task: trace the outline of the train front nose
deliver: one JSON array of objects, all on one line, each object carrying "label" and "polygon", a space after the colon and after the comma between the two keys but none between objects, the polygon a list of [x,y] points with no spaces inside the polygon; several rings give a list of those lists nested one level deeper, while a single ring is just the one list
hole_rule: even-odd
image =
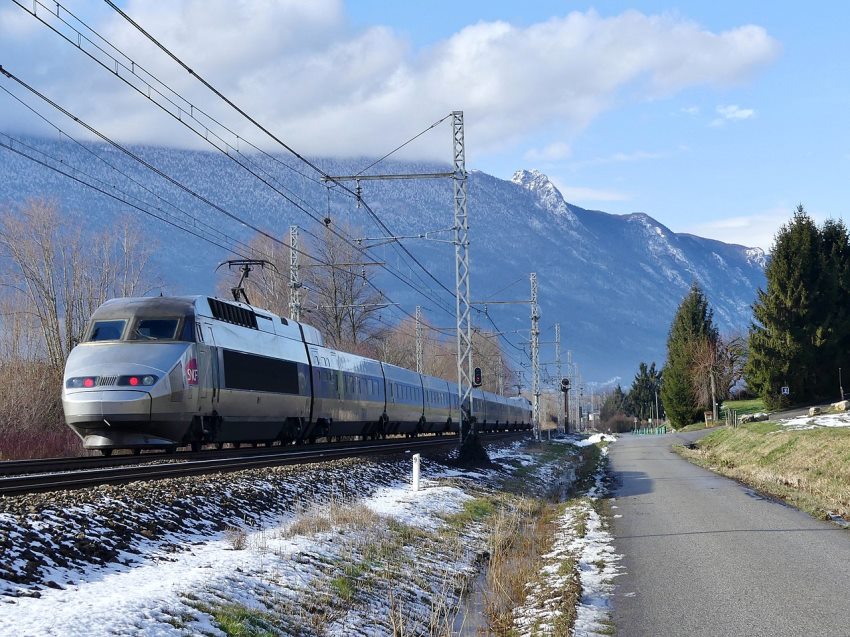
[{"label": "train front nose", "polygon": [[173,442],[147,433],[151,420],[152,397],[147,391],[110,389],[112,390],[91,390],[66,393],[63,403],[67,423],[81,439],[85,448],[97,450],[128,446],[159,446]]}]

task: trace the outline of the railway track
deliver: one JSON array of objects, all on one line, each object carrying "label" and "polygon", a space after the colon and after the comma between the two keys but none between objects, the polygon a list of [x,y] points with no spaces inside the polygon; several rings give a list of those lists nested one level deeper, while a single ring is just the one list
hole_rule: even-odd
[{"label": "railway track", "polygon": [[[84,488],[92,486],[223,472],[237,471],[242,469],[326,461],[355,456],[385,454],[457,445],[457,436],[452,436],[335,443],[305,447],[276,447],[219,451],[204,451],[191,454],[149,454],[108,458],[78,458],[29,461],[9,461],[0,463],[0,496],[10,496],[38,492]],[[484,442],[528,436],[527,432],[510,432],[485,435]]]}]

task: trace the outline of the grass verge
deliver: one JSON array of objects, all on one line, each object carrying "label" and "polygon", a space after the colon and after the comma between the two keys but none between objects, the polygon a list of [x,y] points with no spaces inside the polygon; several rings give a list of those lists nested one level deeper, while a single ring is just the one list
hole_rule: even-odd
[{"label": "grass verge", "polygon": [[769,421],[744,425],[736,429],[723,428],[709,434],[698,442],[695,449],[675,448],[682,456],[713,471],[740,481],[822,519],[838,515],[850,521],[850,429],[785,430]]}]

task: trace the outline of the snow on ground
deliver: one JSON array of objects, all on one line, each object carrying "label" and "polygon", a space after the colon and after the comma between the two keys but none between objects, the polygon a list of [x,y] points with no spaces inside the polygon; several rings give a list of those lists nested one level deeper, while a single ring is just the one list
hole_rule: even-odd
[{"label": "snow on ground", "polygon": [[[544,564],[541,570],[541,580],[532,586],[523,605],[514,611],[515,625],[523,634],[553,634],[563,614],[571,610],[556,603],[570,586],[578,585],[580,592],[572,634],[578,637],[610,634],[610,616],[613,579],[619,572],[618,564],[622,556],[614,553],[613,538],[594,504],[606,494],[604,465],[596,472],[594,485],[583,498],[568,506],[558,521],[558,528],[551,551],[543,556]],[[576,574],[572,564],[577,565],[578,581],[574,581]],[[599,441],[604,439],[602,434],[595,434]],[[602,448],[603,456],[607,455],[607,448]],[[585,529],[582,536],[579,529]]]},{"label": "snow on ground", "polygon": [[841,413],[825,414],[814,416],[805,415],[787,419],[775,421],[780,425],[787,429],[803,430],[806,429],[814,429],[824,427],[840,428],[843,427],[850,427],[850,413],[842,412]]},{"label": "snow on ground", "polygon": [[[0,503],[0,548],[5,564],[0,571],[0,635],[59,635],[71,637],[93,635],[224,635],[212,617],[216,608],[238,606],[252,611],[259,626],[280,634],[387,635],[389,618],[403,607],[407,627],[429,625],[435,611],[433,599],[440,595],[456,598],[486,549],[486,536],[468,535],[451,544],[441,532],[446,516],[461,511],[474,494],[536,460],[518,443],[488,448],[495,468],[466,471],[423,459],[423,479],[418,493],[409,488],[410,459],[393,462],[354,461],[296,469],[291,467],[166,482],[176,493],[156,484],[99,488],[88,492],[56,493]],[[336,506],[361,506],[375,519],[330,526],[313,532],[292,531],[304,517],[324,515]],[[587,538],[568,549],[592,562],[596,551],[604,554],[604,531],[589,512]],[[592,581],[582,570],[582,617],[605,605],[605,583]],[[528,478],[547,485],[553,473],[545,463]],[[387,573],[395,569],[401,584],[394,584]]]},{"label": "snow on ground", "polygon": [[603,442],[616,442],[616,436],[602,433],[595,433],[588,437],[582,437],[575,435],[571,435],[566,437],[553,439],[553,442],[569,444],[579,447],[584,447]]}]

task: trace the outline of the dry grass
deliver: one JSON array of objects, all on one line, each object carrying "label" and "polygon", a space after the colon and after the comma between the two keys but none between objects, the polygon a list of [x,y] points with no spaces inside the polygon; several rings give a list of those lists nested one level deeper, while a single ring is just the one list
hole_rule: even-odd
[{"label": "dry grass", "polygon": [[233,550],[244,550],[247,545],[247,532],[242,528],[238,526],[228,526],[224,531],[225,539]]},{"label": "dry grass", "polygon": [[361,504],[346,504],[333,501],[328,504],[316,506],[302,513],[285,532],[286,537],[301,535],[310,535],[327,532],[337,529],[370,529],[379,526],[380,517],[366,506]]},{"label": "dry grass", "polygon": [[786,431],[768,423],[756,423],[733,429],[721,429],[703,438],[695,449],[676,448],[685,457],[712,470],[750,485],[761,491],[781,499],[820,518],[827,518],[832,513],[850,520],[850,429],[823,429]]},{"label": "dry grass", "polygon": [[485,605],[493,634],[500,636],[514,635],[514,609],[522,603],[526,596],[528,583],[537,578],[541,563],[540,557],[550,546],[554,528],[554,508],[542,501],[523,497],[517,501],[514,507],[500,509],[494,516],[489,548],[490,558],[487,580],[488,588]]}]

